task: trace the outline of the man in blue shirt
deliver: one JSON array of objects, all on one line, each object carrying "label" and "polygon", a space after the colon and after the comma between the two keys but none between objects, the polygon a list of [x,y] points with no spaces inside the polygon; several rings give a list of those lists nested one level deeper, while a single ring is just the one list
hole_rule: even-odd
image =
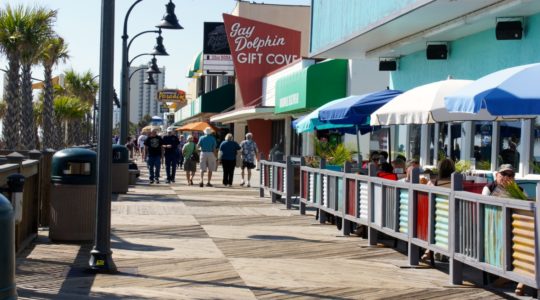
[{"label": "man in blue shirt", "polygon": [[212,134],[213,130],[208,126],[204,131],[205,135],[200,138],[198,142],[198,145],[201,153],[200,158],[201,180],[199,186],[202,187],[204,186],[204,174],[207,169],[208,171],[208,178],[206,186],[212,187],[211,180],[213,171],[216,170],[216,159],[215,152],[217,148],[217,142],[215,138]]}]

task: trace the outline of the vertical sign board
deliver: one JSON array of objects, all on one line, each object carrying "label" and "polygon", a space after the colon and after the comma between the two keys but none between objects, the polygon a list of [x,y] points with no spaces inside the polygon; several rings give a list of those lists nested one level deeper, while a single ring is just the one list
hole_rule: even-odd
[{"label": "vertical sign board", "polygon": [[262,92],[262,78],[269,73],[293,62],[301,58],[301,32],[287,28],[227,14],[223,14],[224,22],[230,49],[233,57],[234,66],[243,100],[244,105],[253,105],[260,104]]},{"label": "vertical sign board", "polygon": [[203,55],[203,75],[211,76],[212,75],[221,75],[234,76],[234,68],[231,55],[224,24],[223,22],[204,22]]}]

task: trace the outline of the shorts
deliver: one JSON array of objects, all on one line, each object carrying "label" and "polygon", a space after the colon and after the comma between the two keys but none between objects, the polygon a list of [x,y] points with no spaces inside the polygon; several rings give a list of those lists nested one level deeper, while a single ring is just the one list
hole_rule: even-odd
[{"label": "shorts", "polygon": [[242,162],[242,167],[241,167],[242,169],[246,168],[249,169],[253,169],[255,168],[255,164],[251,162],[245,161]]},{"label": "shorts", "polygon": [[215,171],[216,169],[216,158],[213,152],[201,152],[200,159],[200,167],[201,171]]},{"label": "shorts", "polygon": [[196,162],[193,161],[189,159],[188,159],[184,162],[183,166],[185,171],[195,172],[196,170]]}]

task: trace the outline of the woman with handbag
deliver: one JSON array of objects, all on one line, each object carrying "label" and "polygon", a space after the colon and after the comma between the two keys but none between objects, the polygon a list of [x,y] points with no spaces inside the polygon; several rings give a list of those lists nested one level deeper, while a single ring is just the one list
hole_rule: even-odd
[{"label": "woman with handbag", "polygon": [[193,185],[193,178],[195,174],[196,170],[196,165],[198,161],[198,154],[196,145],[193,141],[193,136],[189,135],[186,140],[186,142],[182,149],[182,153],[185,159],[184,164],[184,169],[186,173],[187,185]]}]

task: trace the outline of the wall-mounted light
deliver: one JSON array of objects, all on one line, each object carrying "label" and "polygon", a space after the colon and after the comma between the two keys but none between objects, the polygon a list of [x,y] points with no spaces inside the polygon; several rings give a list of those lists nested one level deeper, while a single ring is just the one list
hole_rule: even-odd
[{"label": "wall-mounted light", "polygon": [[497,20],[496,29],[496,40],[518,40],[522,39],[523,33],[523,17],[501,17],[496,19]]},{"label": "wall-mounted light", "polygon": [[426,56],[428,60],[446,60],[448,57],[448,43],[446,42],[428,42],[426,50]]},{"label": "wall-mounted light", "polygon": [[379,58],[379,71],[396,71],[397,69],[397,59],[395,58],[386,58],[383,57]]}]

